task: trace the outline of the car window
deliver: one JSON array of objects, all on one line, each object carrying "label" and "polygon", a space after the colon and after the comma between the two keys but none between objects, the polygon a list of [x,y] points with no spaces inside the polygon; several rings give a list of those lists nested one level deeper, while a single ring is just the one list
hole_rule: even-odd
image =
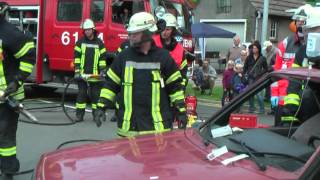
[{"label": "car window", "polygon": [[139,12],[145,11],[144,2],[145,1],[139,0],[129,1],[125,1],[113,0],[112,3],[112,22],[119,24],[127,25],[131,16],[136,13]]},{"label": "car window", "polygon": [[92,0],[91,3],[90,15],[92,20],[95,22],[102,22],[104,21],[104,17],[105,5],[104,0]]},{"label": "car window", "polygon": [[70,22],[75,21],[81,21],[82,17],[82,10],[83,6],[82,1],[70,0],[59,0],[58,3],[57,16],[57,20],[60,21],[66,21]]}]

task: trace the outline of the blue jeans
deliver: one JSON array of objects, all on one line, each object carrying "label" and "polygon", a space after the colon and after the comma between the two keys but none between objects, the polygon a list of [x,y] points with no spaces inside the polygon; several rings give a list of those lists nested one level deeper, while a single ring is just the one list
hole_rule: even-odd
[{"label": "blue jeans", "polygon": [[[263,93],[264,94],[262,90],[261,92],[260,92],[254,96],[258,97],[257,98],[259,106],[259,111],[260,113],[264,113],[265,112],[264,105],[264,97]],[[255,111],[254,98],[255,97],[253,97],[249,99],[249,111]]]}]

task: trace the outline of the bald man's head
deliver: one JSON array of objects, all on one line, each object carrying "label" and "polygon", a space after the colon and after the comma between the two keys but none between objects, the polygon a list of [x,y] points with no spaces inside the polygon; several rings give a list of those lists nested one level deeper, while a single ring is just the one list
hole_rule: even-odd
[{"label": "bald man's head", "polygon": [[239,36],[235,36],[233,39],[234,45],[237,46],[240,44],[240,37]]}]

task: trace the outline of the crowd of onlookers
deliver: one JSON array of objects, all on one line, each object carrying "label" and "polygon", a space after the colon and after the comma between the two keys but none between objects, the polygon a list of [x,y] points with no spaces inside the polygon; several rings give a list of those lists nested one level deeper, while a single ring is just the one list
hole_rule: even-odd
[{"label": "crowd of onlookers", "polygon": [[[254,41],[247,48],[245,45],[241,45],[240,39],[237,35],[233,40],[233,46],[229,48],[226,57],[226,67],[223,72],[222,79],[223,94],[221,100],[221,105],[223,106],[233,98],[242,92],[247,86],[251,84],[257,80],[266,73],[272,71],[276,56],[277,48],[269,41],[265,41],[262,46],[259,41]],[[197,62],[194,68],[192,79],[194,82],[194,88],[200,89],[202,95],[209,88],[209,94],[211,95],[217,76],[215,69],[210,64],[209,60],[205,58],[205,60]],[[259,113],[265,114],[264,101],[269,101],[270,97],[270,89],[265,89],[265,92],[261,92],[257,94],[249,100],[249,111],[252,112],[256,111],[254,103],[256,98],[259,106],[258,114]]]}]

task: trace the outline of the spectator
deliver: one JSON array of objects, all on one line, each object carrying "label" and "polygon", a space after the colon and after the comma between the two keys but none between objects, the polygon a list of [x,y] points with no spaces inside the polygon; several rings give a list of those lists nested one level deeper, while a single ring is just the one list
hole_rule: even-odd
[{"label": "spectator", "polygon": [[[263,54],[266,58],[266,59],[268,66],[268,71],[273,71],[273,65],[275,64],[276,54],[278,50],[278,48],[273,46],[273,44],[269,41],[265,41],[264,44],[264,49]],[[271,95],[271,90],[270,88],[266,88],[266,91],[264,99],[266,102],[270,101]]]},{"label": "spectator", "polygon": [[276,53],[278,52],[278,48],[274,46],[273,45],[270,41],[265,41],[264,44],[264,50],[262,54],[266,57],[266,59],[268,66],[268,70],[271,71],[273,70],[273,66],[275,63]]},{"label": "spectator", "polygon": [[204,91],[208,89],[210,90],[209,95],[213,94],[212,93],[212,90],[214,86],[215,82],[216,77],[217,79],[217,74],[215,70],[209,63],[208,59],[205,59],[203,62],[202,67],[200,67],[199,71],[200,75],[200,79],[201,79],[202,77],[202,81],[200,80],[200,82],[201,94],[204,94]]},{"label": "spectator", "polygon": [[244,65],[245,61],[247,57],[247,51],[245,50],[241,50],[240,54],[240,58],[236,59],[235,61],[235,65],[240,64]]},{"label": "spectator", "polygon": [[245,84],[243,82],[243,64],[239,63],[240,64],[235,64],[234,71],[234,75],[232,79],[233,96],[235,97],[236,96],[242,92],[243,92],[244,88],[245,88]]},{"label": "spectator", "polygon": [[[261,46],[259,42],[255,41],[252,45],[252,52],[248,57],[244,65],[244,72],[248,78],[248,85],[252,84],[267,72],[268,68],[266,59],[262,56],[261,51]],[[264,114],[264,109],[263,92],[261,92],[256,95],[257,97],[260,108],[259,113]],[[254,97],[253,97],[249,99],[249,111],[253,113],[255,110],[254,101]]]},{"label": "spectator", "polygon": [[232,78],[234,74],[234,62],[233,60],[229,60],[227,64],[227,66],[223,74],[223,81],[222,79],[223,87],[223,96],[221,102],[222,106],[226,105],[225,104],[225,102],[231,101],[233,96],[232,83]]},{"label": "spectator", "polygon": [[240,38],[239,36],[235,36],[233,39],[233,47],[229,48],[228,52],[226,56],[226,59],[229,60],[235,61],[236,59],[240,58],[240,53],[242,49],[243,51],[243,47],[240,44]]}]

